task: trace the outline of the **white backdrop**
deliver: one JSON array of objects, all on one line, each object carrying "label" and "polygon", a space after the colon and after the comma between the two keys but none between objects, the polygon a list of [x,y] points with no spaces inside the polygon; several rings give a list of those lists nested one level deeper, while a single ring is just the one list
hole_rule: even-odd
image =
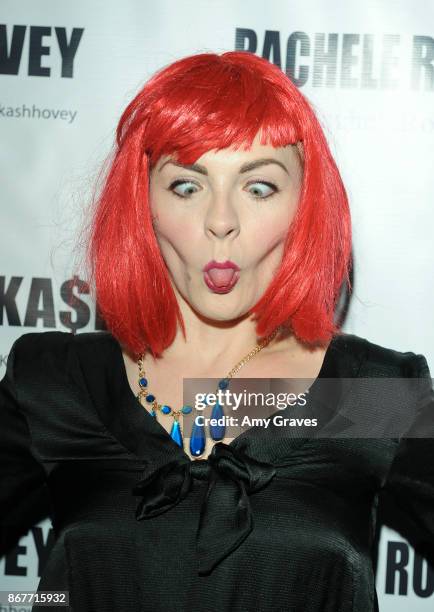
[{"label": "white backdrop", "polygon": [[[294,79],[312,103],[325,130],[349,194],[354,228],[354,292],[344,330],[391,348],[423,353],[434,372],[434,300],[432,228],[434,224],[432,154],[434,126],[434,6],[421,0],[366,1],[246,0],[107,1],[0,0],[0,169],[1,201],[0,282],[1,310],[0,378],[4,375],[5,360],[12,341],[24,332],[51,329],[89,331],[96,329],[95,310],[87,294],[84,276],[73,267],[72,248],[97,170],[112,146],[115,126],[124,107],[155,70],[183,56],[204,51],[250,50],[275,62]],[[432,611],[434,602],[434,571],[424,560],[422,573],[414,571],[414,553],[409,546],[409,561],[401,572],[393,570],[400,557],[391,555],[393,543],[406,543],[396,532],[382,528],[377,588],[381,612]],[[19,549],[6,561],[0,561],[0,589],[34,590],[39,579],[37,559],[51,526],[47,520],[21,539]],[[74,309],[65,305],[70,291],[78,297]],[[393,580],[391,592],[386,592],[386,575]]]}]

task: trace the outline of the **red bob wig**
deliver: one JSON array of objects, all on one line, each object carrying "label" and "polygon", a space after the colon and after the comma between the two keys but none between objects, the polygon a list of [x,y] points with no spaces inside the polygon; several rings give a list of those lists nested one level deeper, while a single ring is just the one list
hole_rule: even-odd
[{"label": "red bob wig", "polygon": [[275,65],[249,52],[201,53],[181,59],[155,73],[123,112],[116,133],[116,146],[90,221],[90,232],[86,245],[86,263],[92,292],[107,327],[116,338],[136,356],[149,350],[157,357],[173,342],[179,321],[185,337],[185,327],[153,229],[149,205],[149,173],[162,155],[173,155],[183,164],[193,164],[204,152],[231,147],[241,149],[249,148],[257,133],[261,131],[261,143],[279,147],[301,142],[303,155],[303,182],[297,211],[288,231],[281,265],[264,294],[249,312],[255,316],[257,337],[265,337],[280,325],[290,328],[301,342],[325,344],[339,331],[334,323],[334,313],[344,279],[350,289],[351,225],[347,194],[322,129],[308,101],[286,75]]}]

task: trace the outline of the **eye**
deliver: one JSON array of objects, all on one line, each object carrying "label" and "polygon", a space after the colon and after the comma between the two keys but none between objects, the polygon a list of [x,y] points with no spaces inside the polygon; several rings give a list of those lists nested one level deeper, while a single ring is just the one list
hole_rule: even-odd
[{"label": "eye", "polygon": [[[193,194],[198,192],[200,188],[196,183],[190,180],[183,179],[179,179],[172,182],[169,186],[168,190],[172,192],[175,195],[184,199],[191,197]],[[279,191],[278,187],[273,183],[266,181],[254,181],[248,185],[249,191],[255,199],[267,199]]]},{"label": "eye", "polygon": [[255,199],[266,199],[270,197],[279,191],[276,185],[272,183],[264,181],[255,181],[248,185],[250,192]]},{"label": "eye", "polygon": [[[185,180],[179,179],[172,182],[169,187],[169,191],[173,192],[177,196],[183,198],[188,198],[199,190],[199,186],[191,180]],[[176,188],[180,188],[180,190],[176,192]]]}]

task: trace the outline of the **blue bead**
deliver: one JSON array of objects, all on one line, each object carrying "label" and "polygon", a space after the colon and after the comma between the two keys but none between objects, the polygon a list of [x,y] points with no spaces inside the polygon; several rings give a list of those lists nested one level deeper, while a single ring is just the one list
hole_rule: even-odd
[{"label": "blue bead", "polygon": [[156,413],[154,409],[152,409],[151,408],[150,413],[151,416],[156,418],[157,414],[156,416]]},{"label": "blue bead", "polygon": [[146,401],[149,403],[151,403],[155,401],[155,396],[151,394],[149,394],[145,396]]},{"label": "blue bead", "polygon": [[192,407],[187,405],[184,405],[181,410],[182,414],[190,414],[192,411]]},{"label": "blue bead", "polygon": [[227,378],[223,378],[225,379],[221,379],[218,384],[218,388],[224,390],[228,388],[229,386],[229,379]]},{"label": "blue bead", "polygon": [[171,407],[167,405],[163,405],[161,408],[161,412],[164,414],[170,414],[171,410]]},{"label": "blue bead", "polygon": [[205,429],[204,425],[199,425],[195,422],[193,425],[191,434],[190,443],[190,452],[192,456],[198,456],[204,453],[205,447]]},{"label": "blue bead", "polygon": [[178,421],[174,420],[171,430],[170,435],[176,444],[182,448],[183,446],[183,442],[182,438],[181,429]]},{"label": "blue bead", "polygon": [[140,378],[139,381],[139,385],[142,387],[147,387],[148,383],[147,379],[145,378]]},{"label": "blue bead", "polygon": [[[214,425],[210,424],[209,426],[211,438],[216,441],[224,439],[225,434],[225,429],[226,429],[225,425]],[[219,419],[224,417],[223,407],[218,403],[216,403],[212,410],[211,419]]]}]

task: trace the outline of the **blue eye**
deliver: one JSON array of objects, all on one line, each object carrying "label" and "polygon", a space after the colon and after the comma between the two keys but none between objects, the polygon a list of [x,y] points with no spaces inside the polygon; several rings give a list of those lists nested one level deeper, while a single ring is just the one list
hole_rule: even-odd
[{"label": "blue eye", "polygon": [[[279,191],[277,187],[272,183],[267,182],[263,181],[256,181],[249,184],[248,188],[254,186],[254,190],[251,190],[250,192],[255,199],[266,199],[270,197],[275,193]],[[266,189],[260,189],[258,186],[266,187]],[[267,189],[271,189],[271,192],[267,193]],[[256,194],[253,193],[255,190]]]},{"label": "blue eye", "polygon": [[[196,193],[200,190],[199,186],[191,180],[178,179],[171,183],[168,189],[177,196],[185,199],[188,198]],[[253,185],[254,189],[250,190],[251,195],[256,199],[267,199],[280,190],[273,183],[264,181],[254,181],[248,185],[249,190]],[[180,187],[180,191],[176,190]]]},{"label": "blue eye", "polygon": [[[173,182],[169,185],[169,190],[179,197],[183,198],[187,198],[193,194],[198,190],[198,186],[193,182],[189,180],[177,180]],[[180,187],[184,187],[187,186],[185,189],[181,189],[181,193],[180,193],[174,189]]]}]

